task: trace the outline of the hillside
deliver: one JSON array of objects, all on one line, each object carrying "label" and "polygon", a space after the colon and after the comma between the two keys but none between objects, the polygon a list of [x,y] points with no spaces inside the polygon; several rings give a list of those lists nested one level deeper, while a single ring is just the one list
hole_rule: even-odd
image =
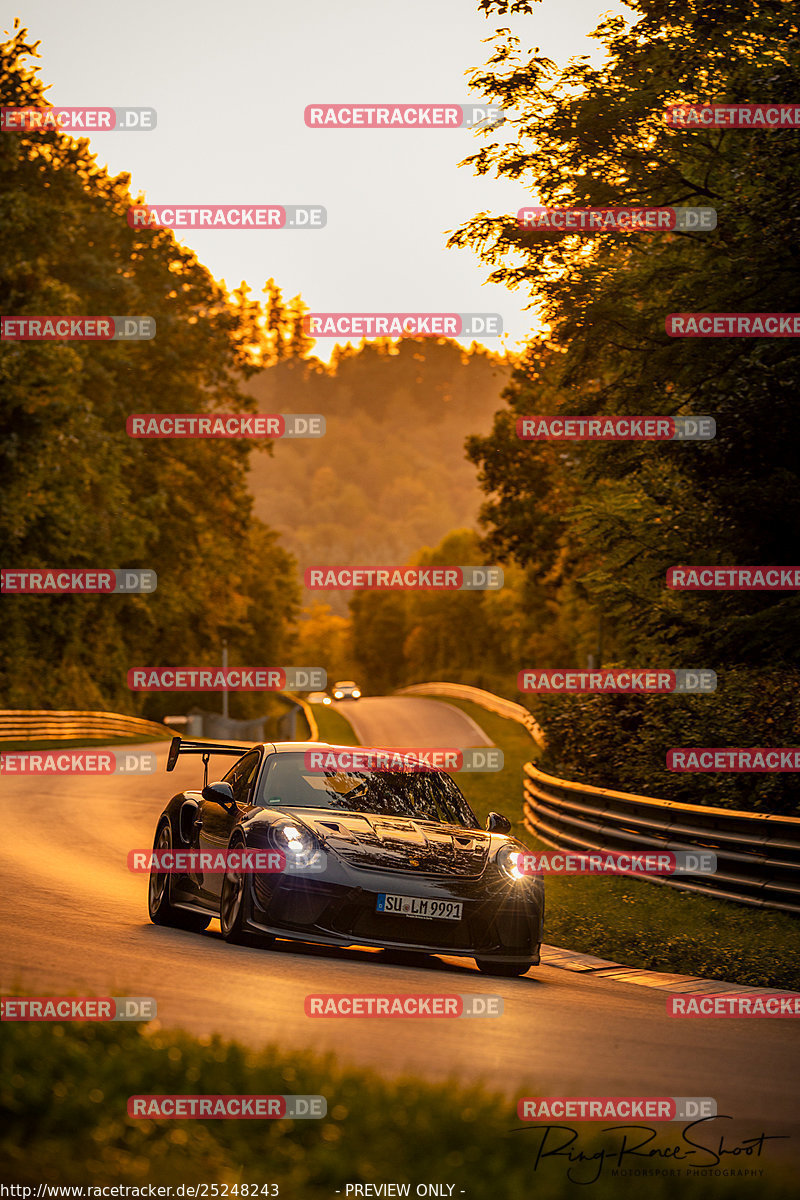
[{"label": "hillside", "polygon": [[[480,349],[466,353],[454,342],[406,339],[399,343],[371,342],[335,353],[329,368],[315,360],[284,359],[253,377],[247,386],[262,412],[319,412],[327,419],[327,435],[323,439],[276,442],[273,455],[255,454],[251,459],[250,482],[257,514],[279,532],[283,545],[298,558],[301,571],[315,563],[377,565],[403,562],[422,545],[435,545],[453,528],[475,527],[481,497],[475,469],[464,457],[464,439],[470,434],[487,432],[510,372],[505,360]],[[344,599],[331,593],[325,597],[337,611],[344,611]]]}]

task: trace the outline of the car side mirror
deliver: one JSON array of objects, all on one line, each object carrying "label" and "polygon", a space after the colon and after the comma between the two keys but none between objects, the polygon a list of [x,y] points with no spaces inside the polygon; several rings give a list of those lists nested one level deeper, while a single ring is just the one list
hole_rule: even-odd
[{"label": "car side mirror", "polygon": [[488,814],[486,825],[486,830],[491,833],[509,834],[512,828],[510,820],[502,814],[493,811]]},{"label": "car side mirror", "polygon": [[205,800],[219,804],[225,807],[234,805],[234,796],[232,787],[229,783],[222,781],[218,781],[205,785],[202,791],[202,795]]}]

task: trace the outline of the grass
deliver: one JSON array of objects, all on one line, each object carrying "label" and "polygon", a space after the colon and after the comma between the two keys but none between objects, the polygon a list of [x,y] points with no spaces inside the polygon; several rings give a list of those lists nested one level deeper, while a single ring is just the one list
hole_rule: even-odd
[{"label": "grass", "polygon": [[[277,1184],[286,1200],[330,1200],[349,1183],[409,1183],[412,1198],[418,1182],[454,1184],[452,1196],[478,1200],[509,1200],[535,1194],[538,1200],[557,1200],[582,1194],[582,1187],[567,1180],[565,1158],[535,1164],[536,1133],[519,1136],[514,1098],[493,1095],[476,1086],[424,1083],[414,1079],[388,1080],[371,1071],[342,1067],[335,1059],[271,1046],[256,1052],[236,1043],[128,1024],[54,1023],[5,1024],[0,1064],[0,1178],[22,1185],[53,1184],[110,1185]],[[327,1098],[328,1117],[318,1120],[142,1120],[127,1117],[128,1096],[159,1094],[286,1094],[321,1094]],[[791,1177],[768,1158],[743,1165],[765,1168],[760,1180],[680,1177],[681,1196],[702,1200],[712,1191],[716,1200],[747,1196],[786,1200],[793,1194]],[[609,1162],[591,1194],[600,1200],[641,1195],[641,1178],[614,1178]],[[667,1176],[648,1177],[646,1190],[658,1200],[674,1195],[676,1180]],[[580,1131],[581,1150],[610,1144],[597,1128],[584,1124]],[[664,1126],[653,1145],[674,1146],[680,1126]],[[540,1092],[533,1067],[527,1094]]]},{"label": "grass", "polygon": [[359,743],[352,727],[345,717],[327,705],[315,704],[313,710],[319,729],[320,741],[336,745],[358,745]]},{"label": "grass", "polygon": [[[747,985],[800,990],[800,920],[790,915],[737,904],[621,876],[589,877],[550,876],[546,881],[547,910],[544,935],[550,944],[589,953],[634,967],[713,978]],[[513,835],[533,849],[549,849],[525,828],[522,818],[522,764],[535,758],[537,748],[522,727],[470,702],[446,699],[472,717],[504,752],[505,768],[501,774],[461,774],[458,783],[482,823],[491,808],[504,813],[513,823]]]}]

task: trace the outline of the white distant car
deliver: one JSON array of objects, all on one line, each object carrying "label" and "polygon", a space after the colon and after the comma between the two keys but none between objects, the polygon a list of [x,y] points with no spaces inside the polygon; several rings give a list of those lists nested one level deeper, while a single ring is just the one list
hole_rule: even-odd
[{"label": "white distant car", "polygon": [[310,693],[307,697],[307,703],[316,704],[330,705],[332,702],[331,697],[326,692],[318,691]]},{"label": "white distant car", "polygon": [[357,685],[354,681],[340,681],[334,684],[333,693],[333,698],[336,700],[351,699],[356,700],[361,697],[361,692]]}]

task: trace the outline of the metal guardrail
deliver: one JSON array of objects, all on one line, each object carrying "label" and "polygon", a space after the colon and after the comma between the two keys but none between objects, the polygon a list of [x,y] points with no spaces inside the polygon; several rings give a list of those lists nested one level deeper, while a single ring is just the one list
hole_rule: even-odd
[{"label": "metal guardrail", "polygon": [[100,711],[0,710],[0,741],[24,740],[74,740],[86,737],[94,738],[140,736],[147,739],[168,737],[174,732],[165,725],[132,716]]},{"label": "metal guardrail", "polygon": [[[162,738],[173,736],[177,725],[188,723],[189,718],[172,718],[173,726],[128,715],[100,711],[0,710],[0,742],[25,740],[34,741],[129,737]],[[312,741],[319,741],[319,729],[310,705],[304,700],[292,694],[284,693],[287,700],[302,710],[308,724]],[[248,740],[263,741],[263,721],[237,722],[238,735]],[[220,729],[205,730],[205,737],[231,736],[231,729],[223,726],[224,718],[219,717]]]},{"label": "metal guardrail", "polygon": [[662,800],[566,781],[543,773],[530,762],[524,765],[524,816],[526,827],[547,845],[571,852],[648,850],[675,851],[708,850],[717,855],[717,873],[692,877],[646,876],[649,881],[755,906],[800,914],[800,818],[753,813]]},{"label": "metal guardrail", "polygon": [[492,712],[522,724],[539,747],[543,750],[546,746],[545,735],[529,711],[519,704],[472,686],[445,682],[415,684],[398,690],[397,694],[428,696],[438,695],[470,701]]},{"label": "metal guardrail", "polygon": [[[662,800],[564,780],[544,773],[531,762],[524,764],[523,801],[525,827],[543,843],[560,850],[574,853],[607,852],[618,853],[632,850],[689,851],[711,851],[717,856],[717,871],[714,875],[680,876],[636,876],[653,882],[762,908],[800,914],[800,818],[763,814]],[[545,736],[530,713],[521,705],[476,688],[453,683],[428,683],[400,689],[399,694],[448,696],[468,700],[525,725],[539,746],[545,748]]]},{"label": "metal guardrail", "polygon": [[320,740],[318,724],[312,710],[312,706],[305,700],[296,694],[282,691],[281,695],[299,708],[303,713],[309,728],[309,740],[316,742]]}]

